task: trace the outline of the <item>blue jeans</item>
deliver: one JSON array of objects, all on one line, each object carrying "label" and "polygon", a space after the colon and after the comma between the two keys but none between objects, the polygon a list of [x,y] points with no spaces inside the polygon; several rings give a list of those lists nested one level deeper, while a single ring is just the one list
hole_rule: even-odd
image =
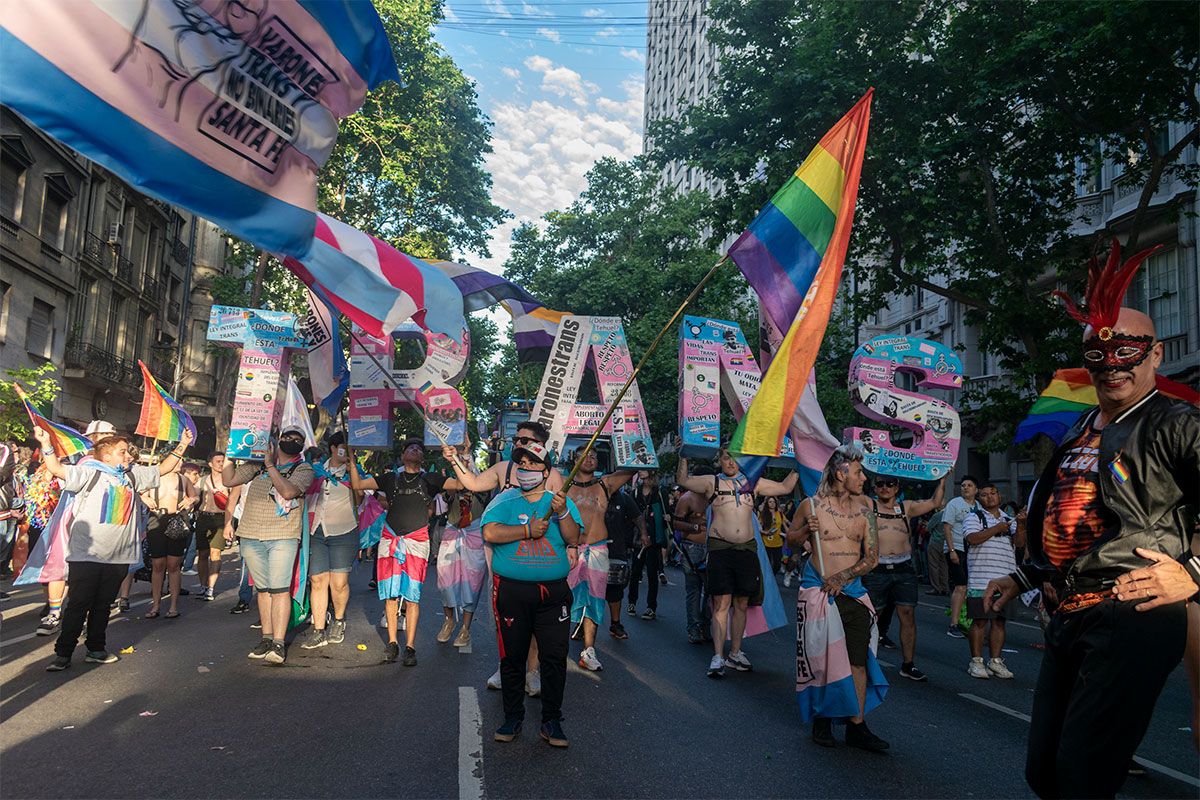
[{"label": "blue jeans", "polygon": [[250,583],[249,571],[246,566],[244,558],[241,562],[241,570],[238,594],[239,602],[249,606],[253,599],[253,588]]},{"label": "blue jeans", "polygon": [[680,548],[689,557],[680,557],[685,581],[685,604],[688,634],[703,635],[712,621],[705,590],[705,574],[703,570],[696,572],[691,565],[699,566],[705,562],[705,546],[683,541]]},{"label": "blue jeans", "polygon": [[189,538],[187,550],[186,550],[182,566],[183,571],[190,571],[194,568],[197,552],[196,534],[194,532]]}]

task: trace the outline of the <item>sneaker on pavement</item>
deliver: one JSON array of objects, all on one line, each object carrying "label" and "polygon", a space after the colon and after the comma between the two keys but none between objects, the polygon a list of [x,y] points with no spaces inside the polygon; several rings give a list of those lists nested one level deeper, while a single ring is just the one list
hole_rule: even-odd
[{"label": "sneaker on pavement", "polygon": [[347,624],[345,620],[340,620],[334,619],[329,625],[327,629],[327,639],[330,644],[339,644],[344,641]]},{"label": "sneaker on pavement", "polygon": [[302,649],[314,649],[323,647],[329,644],[328,636],[325,630],[321,630],[311,629],[301,644]]},{"label": "sneaker on pavement", "polygon": [[730,652],[725,659],[725,666],[743,672],[751,671],[752,667],[751,663],[746,655],[742,650],[735,652]]},{"label": "sneaker on pavement", "polygon": [[181,575],[190,576],[194,576],[198,575],[198,571],[195,569],[186,569],[181,571]]},{"label": "sneaker on pavement", "polygon": [[985,666],[982,657],[972,657],[969,663],[967,671],[971,677],[983,679],[988,679],[990,676],[989,670]]},{"label": "sneaker on pavement", "polygon": [[590,671],[601,671],[603,667],[596,654],[594,647],[590,647],[584,649],[581,653],[578,662],[579,666]]},{"label": "sneaker on pavement", "polygon": [[404,649],[404,655],[402,663],[404,667],[411,667],[417,664],[416,652],[414,648],[406,646]]},{"label": "sneaker on pavement", "polygon": [[41,636],[48,636],[53,634],[58,630],[60,623],[60,616],[56,613],[49,613],[40,622],[36,630],[36,635]]},{"label": "sneaker on pavement", "polygon": [[381,616],[380,620],[377,627],[384,628],[388,627],[387,619],[387,615],[384,611]]},{"label": "sneaker on pavement", "polygon": [[467,626],[462,627],[452,643],[454,647],[459,648],[466,647],[471,644],[471,639],[470,630]]},{"label": "sneaker on pavement", "polygon": [[87,651],[85,661],[89,663],[104,664],[117,663],[121,659],[115,654],[110,653],[104,650],[97,651]]},{"label": "sneaker on pavement", "polygon": [[725,674],[725,669],[726,659],[714,654],[706,673],[709,678],[722,678]]},{"label": "sneaker on pavement", "polygon": [[859,723],[847,722],[846,745],[873,752],[883,752],[889,749],[890,745],[885,741],[871,732],[865,722]]},{"label": "sneaker on pavement", "polygon": [[[189,590],[181,587],[180,592],[180,596],[189,596],[193,593]],[[169,593],[164,593],[164,598],[169,597]],[[196,588],[199,590],[199,587]]]},{"label": "sneaker on pavement", "polygon": [[202,594],[197,598],[203,601],[214,601],[216,598],[215,589],[211,588],[205,588]]},{"label": "sneaker on pavement", "polygon": [[542,688],[541,685],[540,670],[536,669],[527,671],[525,679],[525,691],[528,697],[540,697]]},{"label": "sneaker on pavement", "polygon": [[437,643],[445,643],[449,642],[454,631],[456,622],[453,617],[445,617],[442,625],[436,637]]},{"label": "sneaker on pavement", "polygon": [[230,613],[235,615],[245,613],[250,609],[250,605],[239,600],[232,609],[231,607]]},{"label": "sneaker on pavement", "polygon": [[636,611],[636,604],[632,603],[628,603],[627,612],[631,616],[636,616],[637,612]]},{"label": "sneaker on pavement", "polygon": [[812,724],[812,738],[814,742],[820,746],[825,747],[832,748],[837,746],[837,741],[832,732],[832,720],[828,718],[815,718]]},{"label": "sneaker on pavement", "polygon": [[652,620],[656,619],[656,611],[653,609],[648,609],[641,614],[641,619],[646,620]]},{"label": "sneaker on pavement", "polygon": [[517,738],[522,728],[523,720],[515,718],[506,718],[503,724],[498,728],[494,734],[494,740],[498,742],[511,742]]},{"label": "sneaker on pavement", "polygon": [[791,586],[792,579],[792,575],[789,573],[785,575],[783,581],[783,586],[786,588]]},{"label": "sneaker on pavement", "polygon": [[1006,679],[1011,679],[1015,676],[1007,667],[1002,658],[991,658],[987,664],[987,671],[997,678]]},{"label": "sneaker on pavement", "polygon": [[542,739],[552,746],[562,748],[568,748],[569,742],[562,729],[561,720],[550,720],[542,724],[540,731],[540,735]]},{"label": "sneaker on pavement", "polygon": [[659,573],[659,580],[660,584],[664,586],[668,585],[668,579],[665,573]]},{"label": "sneaker on pavement", "polygon": [[486,687],[491,690],[500,690],[502,687],[502,682],[500,669],[498,667],[495,672],[486,680]]},{"label": "sneaker on pavement", "polygon": [[272,643],[270,639],[263,638],[259,643],[248,655],[249,658],[256,659],[263,659],[272,648]]},{"label": "sneaker on pavement", "polygon": [[68,668],[71,664],[71,660],[69,657],[59,656],[55,656],[53,660],[46,666],[45,671],[52,672],[62,671]]},{"label": "sneaker on pavement", "polygon": [[118,607],[119,611],[124,612],[130,610],[130,600],[126,597],[118,598]]},{"label": "sneaker on pavement", "polygon": [[698,632],[694,631],[690,631],[687,635],[689,644],[701,644],[704,642],[704,638],[702,634]]},{"label": "sneaker on pavement", "polygon": [[395,663],[399,657],[399,645],[395,642],[391,642],[386,645],[385,649],[384,662],[387,663]]},{"label": "sneaker on pavement", "polygon": [[950,626],[947,630],[946,635],[949,637],[959,639],[965,639],[965,634],[956,626]]},{"label": "sneaker on pavement", "polygon": [[266,662],[278,665],[283,664],[286,660],[286,649],[284,644],[280,642],[272,642],[270,648],[263,658]]},{"label": "sneaker on pavement", "polygon": [[902,664],[899,671],[901,676],[917,682],[922,682],[927,680],[927,675],[913,664]]},{"label": "sneaker on pavement", "polygon": [[893,650],[897,649],[897,644],[893,641],[885,634],[885,635],[880,636],[879,645],[884,649]]},{"label": "sneaker on pavement", "polygon": [[614,639],[623,640],[627,640],[629,637],[627,632],[623,625],[619,622],[615,622],[610,625],[610,634]]},{"label": "sneaker on pavement", "polygon": [[261,618],[260,619],[250,624],[250,628],[257,630],[261,630],[262,626]]},{"label": "sneaker on pavement", "polygon": [[377,580],[373,578],[369,582],[368,586],[371,591],[377,589]]}]

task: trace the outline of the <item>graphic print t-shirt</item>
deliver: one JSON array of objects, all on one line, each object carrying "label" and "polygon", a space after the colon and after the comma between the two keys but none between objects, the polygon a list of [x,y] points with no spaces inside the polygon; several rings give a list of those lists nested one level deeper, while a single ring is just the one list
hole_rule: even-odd
[{"label": "graphic print t-shirt", "polygon": [[1043,549],[1050,563],[1059,568],[1088,551],[1109,532],[1115,528],[1117,523],[1114,515],[1103,506],[1100,494],[1098,469],[1100,433],[1089,426],[1063,454],[1056,472],[1055,482],[1047,505],[1043,527]]},{"label": "graphic print t-shirt", "polygon": [[[547,534],[541,538],[492,545],[492,568],[495,574],[511,579],[525,581],[547,581],[565,578],[570,570],[565,541],[561,533],[559,521],[551,515]],[[536,504],[528,501],[518,489],[509,489],[498,495],[487,507],[482,518],[482,524],[497,523],[508,525],[523,525],[535,518],[543,517],[550,510],[551,493],[545,492]],[[583,522],[577,507],[568,497],[566,510],[583,530]]]}]

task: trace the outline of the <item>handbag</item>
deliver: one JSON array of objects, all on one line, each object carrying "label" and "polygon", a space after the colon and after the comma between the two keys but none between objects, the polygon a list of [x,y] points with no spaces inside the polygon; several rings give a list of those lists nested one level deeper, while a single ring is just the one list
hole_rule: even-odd
[{"label": "handbag", "polygon": [[[155,511],[155,519],[153,525],[155,531],[172,540],[186,539],[191,533],[191,528],[185,512],[177,512],[169,514],[162,514]],[[179,494],[183,496],[183,478],[179,475]],[[159,501],[158,488],[155,487],[155,501],[157,506]]]},{"label": "handbag", "polygon": [[628,585],[630,576],[630,562],[626,560],[614,559],[610,559],[607,581],[607,585]]}]

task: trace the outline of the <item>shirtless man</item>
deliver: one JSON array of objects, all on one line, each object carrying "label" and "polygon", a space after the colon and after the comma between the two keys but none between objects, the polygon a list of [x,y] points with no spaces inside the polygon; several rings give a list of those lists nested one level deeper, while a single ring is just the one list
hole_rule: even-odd
[{"label": "shirtless man", "polygon": [[914,681],[927,681],[927,676],[914,665],[916,629],[915,613],[918,597],[918,583],[913,561],[910,521],[941,507],[944,499],[946,476],[938,482],[934,495],[927,500],[919,501],[912,500],[898,501],[899,481],[895,476],[881,476],[875,480],[875,498],[871,504],[877,518],[879,545],[879,562],[872,571],[861,578],[879,618],[879,630],[886,633],[893,608],[899,618],[902,659],[900,675]]},{"label": "shirtless man", "polygon": [[[755,536],[754,498],[744,491],[746,480],[734,458],[722,447],[718,460],[719,474],[712,476],[689,476],[687,459],[680,458],[675,482],[685,489],[711,500],[706,542],[708,550],[707,569],[707,590],[712,602],[712,634],[714,653],[707,671],[709,678],[724,677],[726,667],[741,671],[750,671],[752,666],[747,656],[741,649],[750,597],[758,595],[762,582]],[[753,496],[785,496],[792,493],[799,476],[794,472],[782,483],[763,478],[758,479]],[[727,630],[730,637],[730,652],[726,659],[724,651]]]},{"label": "shirtless man", "polygon": [[711,622],[704,586],[707,556],[706,515],[709,503],[703,493],[687,491],[680,496],[672,515],[672,526],[677,536],[685,582],[686,621],[688,641],[692,644],[700,644],[711,637]]},{"label": "shirtless man", "polygon": [[[495,490],[504,491],[511,488],[517,488],[514,464],[510,461],[499,461],[478,475],[470,469],[460,456],[458,447],[446,446],[443,450],[443,456],[450,463],[459,482],[467,490],[478,494]],[[513,440],[514,449],[529,443],[545,445],[549,438],[549,431],[538,422],[528,420],[519,424]],[[540,674],[538,668],[539,659],[536,636],[531,644],[527,663],[526,692],[531,698],[540,695]],[[561,489],[564,476],[556,469],[550,469],[547,490],[553,493]],[[489,689],[501,690],[501,674],[499,666],[486,684]],[[490,561],[491,549],[486,547],[485,551]]]},{"label": "shirtless man", "polygon": [[[789,542],[796,551],[814,534],[813,555],[808,564],[801,589],[813,578],[818,579],[825,594],[834,598],[844,631],[844,641],[857,699],[857,713],[851,716],[847,728],[847,745],[875,751],[887,750],[889,745],[867,729],[864,719],[868,680],[867,666],[872,624],[871,610],[857,599],[866,594],[860,578],[872,571],[879,559],[879,542],[871,502],[861,494],[867,477],[862,467],[863,453],[855,446],[844,446],[836,449],[825,468],[817,496],[805,499],[798,507],[789,530]],[[818,716],[813,722],[813,739],[818,745],[834,747],[831,717]]]},{"label": "shirtless man", "polygon": [[170,538],[165,533],[172,517],[177,513],[190,509],[198,499],[197,488],[182,476],[181,469],[182,463],[177,457],[171,470],[163,475],[159,486],[140,495],[152,513],[147,526],[146,544],[152,561],[151,606],[144,618],[151,619],[159,617],[164,574],[169,582],[170,594],[170,607],[165,617],[169,619],[178,617],[177,601],[181,593],[181,568],[189,537]]},{"label": "shirtless man", "polygon": [[603,617],[603,604],[608,604],[613,624],[620,620],[620,605],[624,592],[624,585],[607,585],[604,599],[593,597],[589,589],[591,583],[584,576],[589,571],[603,572],[606,581],[609,569],[608,540],[609,536],[605,521],[610,497],[635,475],[637,471],[622,471],[599,477],[594,475],[600,463],[594,450],[590,450],[584,455],[574,481],[566,495],[576,504],[584,523],[585,542],[579,548],[578,560],[582,564],[572,571],[574,602],[572,610],[572,624],[577,627],[581,622],[584,648],[577,663],[586,670],[598,671],[603,668],[597,657],[595,649],[596,630]]}]

